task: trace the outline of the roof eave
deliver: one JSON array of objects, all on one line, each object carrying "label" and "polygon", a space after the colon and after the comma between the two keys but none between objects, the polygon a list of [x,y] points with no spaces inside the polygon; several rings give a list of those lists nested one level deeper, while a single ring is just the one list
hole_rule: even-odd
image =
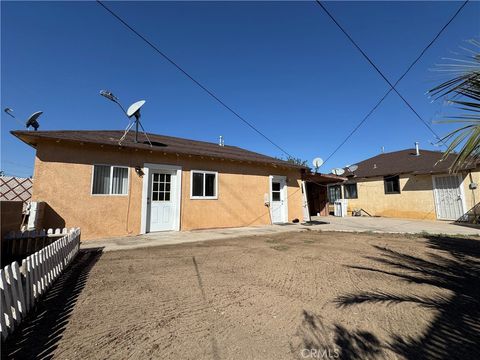
[{"label": "roof eave", "polygon": [[22,132],[24,131],[18,130],[14,130],[10,131],[11,134],[19,139],[26,144],[34,148],[36,148],[36,143],[29,142],[26,137],[27,136],[29,136],[26,134]]},{"label": "roof eave", "polygon": [[[141,147],[122,145],[117,145],[109,143],[101,143],[94,141],[89,141],[88,139],[81,142],[94,145],[99,145],[117,148],[131,149],[147,151],[164,152],[171,154],[179,154],[186,156],[211,157],[219,160],[226,159],[241,162],[248,162],[276,167],[280,167],[291,168],[299,170],[308,170],[308,167],[302,165],[294,164],[281,160],[276,160],[279,162],[272,162],[257,160],[244,160],[232,158],[226,156],[212,155],[201,155],[178,151],[173,152],[166,149],[155,149],[157,148],[149,149]],[[30,134],[20,130],[9,131],[14,136],[33,148],[37,148],[37,142],[32,139],[38,139],[44,141],[60,141],[68,143],[76,143],[77,141],[69,139],[62,139],[49,136],[35,136],[35,133]]]}]

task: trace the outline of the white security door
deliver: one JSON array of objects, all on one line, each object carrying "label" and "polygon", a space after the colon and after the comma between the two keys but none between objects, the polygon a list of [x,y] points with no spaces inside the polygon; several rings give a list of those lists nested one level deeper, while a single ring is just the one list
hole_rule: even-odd
[{"label": "white security door", "polygon": [[448,175],[444,176],[433,176],[434,190],[434,195],[436,208],[437,218],[444,220],[456,220],[460,218],[464,215],[463,198],[463,194],[461,188],[461,179],[455,175]]},{"label": "white security door", "polygon": [[270,197],[270,207],[272,223],[283,223],[287,222],[288,216],[286,206],[286,195],[287,191],[286,184],[286,178],[279,176],[271,176]]},{"label": "white security door", "polygon": [[147,203],[149,207],[149,231],[161,231],[174,230],[174,222],[176,214],[176,206],[175,185],[176,184],[175,177],[176,177],[175,172],[171,172],[162,170],[153,170],[150,177],[149,195],[147,199]]}]

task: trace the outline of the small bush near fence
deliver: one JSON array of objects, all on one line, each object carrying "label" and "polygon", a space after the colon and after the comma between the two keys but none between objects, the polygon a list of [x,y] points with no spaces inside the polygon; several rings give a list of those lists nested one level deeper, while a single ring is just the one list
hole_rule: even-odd
[{"label": "small bush near fence", "polygon": [[28,256],[21,261],[21,267],[16,260],[9,265],[0,270],[1,309],[0,314],[0,328],[2,340],[6,339],[18,326],[39,299],[48,289],[75,257],[78,252],[80,243],[80,229],[76,228],[68,231],[64,230],[50,231],[51,236],[56,232],[61,237],[51,243],[40,250]]}]

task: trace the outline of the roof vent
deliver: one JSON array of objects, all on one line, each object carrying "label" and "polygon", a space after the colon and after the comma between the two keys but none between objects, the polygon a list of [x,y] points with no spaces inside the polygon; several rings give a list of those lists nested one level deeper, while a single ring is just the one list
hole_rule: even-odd
[{"label": "roof vent", "polygon": [[220,135],[219,138],[219,143],[218,145],[220,146],[224,146],[224,140],[223,136]]},{"label": "roof vent", "polygon": [[419,143],[420,142],[415,142],[415,156],[420,156]]},{"label": "roof vent", "polygon": [[167,147],[167,145],[163,143],[155,141],[151,141],[145,140],[147,141],[143,141],[143,144],[145,144],[153,146],[163,147]]}]

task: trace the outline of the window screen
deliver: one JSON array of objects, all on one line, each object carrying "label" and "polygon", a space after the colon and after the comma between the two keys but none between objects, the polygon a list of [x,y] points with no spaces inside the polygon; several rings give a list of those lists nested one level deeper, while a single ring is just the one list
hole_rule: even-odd
[{"label": "window screen", "polygon": [[204,186],[204,174],[202,173],[193,173],[192,182],[192,196],[200,196],[198,197],[204,196],[203,190]]},{"label": "window screen", "polygon": [[126,168],[117,167],[113,167],[112,189],[111,193],[114,194],[127,194],[128,190],[128,169]]},{"label": "window screen", "polygon": [[399,177],[398,175],[396,176],[388,176],[384,177],[384,180],[385,194],[399,194],[400,192],[400,188]]},{"label": "window screen", "polygon": [[92,194],[97,195],[124,195],[128,193],[128,168],[104,165],[94,165],[93,171]]},{"label": "window screen", "polygon": [[339,185],[331,185],[333,186],[328,186],[328,195],[329,201],[330,203],[334,203],[337,200],[342,198],[341,191],[341,186]]},{"label": "window screen", "polygon": [[344,185],[345,197],[347,199],[355,199],[358,197],[357,190],[357,185],[356,183],[352,183],[350,184],[346,184]]},{"label": "window screen", "polygon": [[110,194],[110,175],[111,171],[110,166],[98,165],[94,165],[93,186],[92,190],[92,194]]},{"label": "window screen", "polygon": [[215,192],[215,183],[216,175],[214,174],[206,173],[205,176],[205,196],[212,196],[212,197],[216,195]]},{"label": "window screen", "polygon": [[191,196],[197,198],[216,198],[217,194],[216,195],[217,183],[217,173],[210,172],[192,171],[192,182],[191,186],[192,188],[191,192]]}]

